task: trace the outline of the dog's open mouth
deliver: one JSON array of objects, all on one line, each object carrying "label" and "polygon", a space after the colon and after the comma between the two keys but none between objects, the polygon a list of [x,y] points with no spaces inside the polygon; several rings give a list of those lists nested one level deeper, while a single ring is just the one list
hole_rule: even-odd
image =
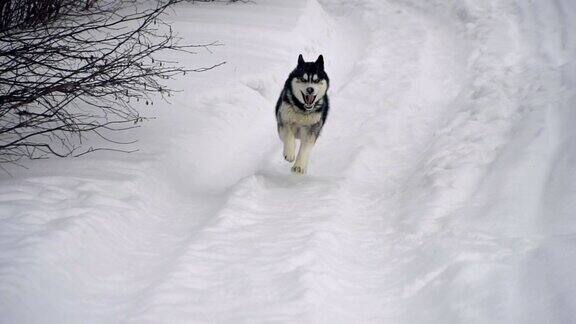
[{"label": "dog's open mouth", "polygon": [[303,93],[302,94],[305,102],[305,106],[310,107],[314,104],[316,97],[316,95],[307,95]]}]

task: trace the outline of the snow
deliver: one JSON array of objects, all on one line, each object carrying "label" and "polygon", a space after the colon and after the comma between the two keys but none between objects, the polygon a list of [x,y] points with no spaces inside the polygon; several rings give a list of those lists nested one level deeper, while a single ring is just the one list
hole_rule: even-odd
[{"label": "snow", "polygon": [[[192,68],[228,61],[219,69],[174,80],[172,86],[182,90],[169,104],[158,102],[144,112],[157,117],[135,133],[140,151],[127,155],[102,151],[76,159],[26,162],[27,169],[10,169],[12,175],[0,174],[0,323],[556,323],[576,323],[576,127],[576,4],[569,0],[545,1],[367,0],[285,1],[259,0],[252,3],[184,3],[171,13],[172,25],[185,40],[196,43],[218,41],[225,45],[177,59]],[[331,80],[331,111],[327,124],[312,154],[308,176],[291,175],[289,165],[283,161],[273,113],[278,93],[299,52],[309,61],[323,53]]]}]

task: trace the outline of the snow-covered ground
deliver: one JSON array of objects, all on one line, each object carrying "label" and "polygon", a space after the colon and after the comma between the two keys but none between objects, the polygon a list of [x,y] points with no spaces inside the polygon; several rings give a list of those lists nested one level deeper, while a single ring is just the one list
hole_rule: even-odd
[{"label": "snow-covered ground", "polygon": [[[174,28],[190,43],[218,41],[226,45],[178,59],[192,68],[227,61],[221,68],[174,81],[173,86],[182,90],[170,105],[158,103],[147,113],[159,117],[138,131],[140,152],[127,155],[98,153],[74,159],[27,162],[28,169],[11,169],[12,176],[0,173],[0,323],[190,323],[576,323],[576,13],[574,0],[539,1],[509,0],[325,0],[257,0],[250,3],[189,3],[180,5],[171,15]],[[310,61],[322,52],[331,81],[331,115],[312,155],[308,176],[295,176],[282,158],[273,114],[275,101],[286,76],[294,66],[299,52]]]}]

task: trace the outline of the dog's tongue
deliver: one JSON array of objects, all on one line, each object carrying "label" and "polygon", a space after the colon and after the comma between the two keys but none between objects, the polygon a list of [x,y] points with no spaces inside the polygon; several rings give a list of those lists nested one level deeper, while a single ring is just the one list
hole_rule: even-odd
[{"label": "dog's tongue", "polygon": [[310,105],[314,102],[315,98],[315,96],[313,95],[306,95],[305,98],[306,103]]}]

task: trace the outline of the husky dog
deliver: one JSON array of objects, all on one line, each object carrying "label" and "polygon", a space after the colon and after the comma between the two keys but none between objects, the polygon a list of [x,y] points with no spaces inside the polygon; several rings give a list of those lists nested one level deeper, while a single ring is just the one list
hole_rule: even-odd
[{"label": "husky dog", "polygon": [[[329,85],[329,79],[324,69],[324,60],[321,54],[315,62],[305,62],[301,53],[298,58],[298,65],[290,74],[281,93],[276,105],[276,116],[279,135],[284,147],[283,152],[284,158],[290,162],[296,161],[292,168],[292,172],[302,174],[306,173],[309,155],[317,139],[326,120],[329,108],[327,92]],[[296,139],[301,140],[297,157],[296,155]]]}]

